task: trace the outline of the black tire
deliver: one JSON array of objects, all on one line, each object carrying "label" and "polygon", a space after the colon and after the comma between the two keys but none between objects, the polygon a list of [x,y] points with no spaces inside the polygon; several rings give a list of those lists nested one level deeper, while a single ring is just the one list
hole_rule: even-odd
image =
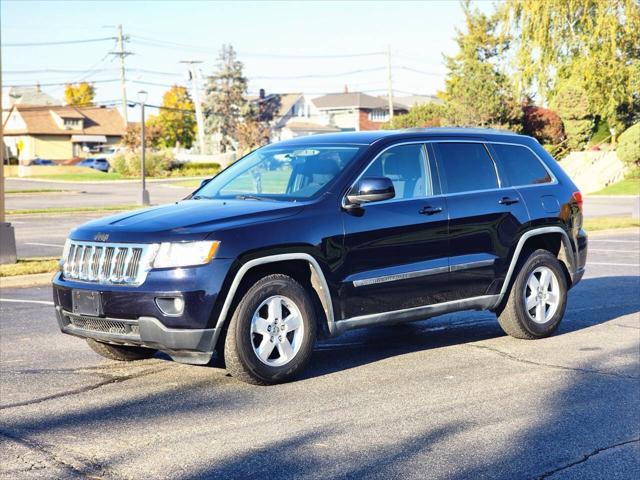
[{"label": "black tire", "polygon": [[[557,329],[564,315],[567,301],[567,281],[563,270],[557,258],[547,250],[538,249],[532,252],[522,265],[508,295],[508,299],[502,311],[498,313],[498,320],[501,327],[506,334],[519,339],[535,339],[547,337]],[[527,311],[525,298],[528,279],[533,272],[540,267],[546,267],[552,271],[558,283],[559,295],[559,301],[555,313],[546,321],[542,323],[536,322]]]},{"label": "black tire", "polygon": [[93,351],[106,358],[118,361],[133,361],[152,358],[158,350],[143,347],[125,346],[104,343],[91,339],[87,339],[87,343]]},{"label": "black tire", "polygon": [[[273,274],[259,280],[246,292],[235,310],[228,327],[224,348],[224,360],[227,372],[234,377],[244,382],[256,385],[267,385],[285,382],[290,380],[303,370],[310,359],[316,339],[316,319],[312,301],[305,289],[291,277],[281,274]],[[254,343],[263,339],[250,331],[254,314],[265,300],[275,296],[282,296],[293,302],[300,312],[303,324],[303,333],[298,351],[288,363],[278,366],[272,366],[261,361],[254,349]]]}]

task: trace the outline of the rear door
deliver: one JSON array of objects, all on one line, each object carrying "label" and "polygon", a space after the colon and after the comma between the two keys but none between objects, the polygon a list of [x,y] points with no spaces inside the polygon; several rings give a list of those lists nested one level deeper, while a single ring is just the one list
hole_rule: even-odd
[{"label": "rear door", "polygon": [[449,214],[451,300],[461,299],[497,293],[508,270],[509,256],[521,230],[529,219],[523,200],[515,189],[502,184],[498,166],[483,142],[442,141],[433,143]]},{"label": "rear door", "polygon": [[345,232],[344,273],[340,297],[342,318],[349,318],[365,315],[393,311],[442,302],[448,287],[448,227],[446,199],[441,196],[435,161],[428,156],[428,151],[423,142],[393,146],[382,152],[363,172],[360,177],[375,177],[386,176],[392,180],[396,193],[395,199],[364,204],[360,210],[342,212]]}]

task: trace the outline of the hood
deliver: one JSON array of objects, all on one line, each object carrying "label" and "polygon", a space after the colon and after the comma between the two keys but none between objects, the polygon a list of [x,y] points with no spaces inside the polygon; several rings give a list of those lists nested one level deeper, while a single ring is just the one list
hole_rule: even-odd
[{"label": "hood", "polygon": [[121,213],[87,222],[71,232],[70,237],[75,240],[92,242],[97,234],[108,234],[108,242],[121,243],[142,243],[204,239],[210,234],[225,228],[236,227],[246,223],[262,222],[294,215],[301,211],[303,206],[297,203],[262,200],[188,200],[166,205]]}]

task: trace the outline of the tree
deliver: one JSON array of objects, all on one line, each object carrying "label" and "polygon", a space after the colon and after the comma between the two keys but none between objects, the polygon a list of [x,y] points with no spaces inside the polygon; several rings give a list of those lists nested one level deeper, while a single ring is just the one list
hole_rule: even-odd
[{"label": "tree", "polygon": [[269,143],[270,132],[269,127],[265,123],[254,120],[250,120],[237,124],[236,133],[238,145],[238,151],[243,155],[249,153],[259,147]]},{"label": "tree", "polygon": [[196,121],[194,111],[195,106],[186,88],[178,85],[173,85],[163,96],[162,108],[159,114],[150,118],[148,124],[151,126],[156,126],[160,131],[159,145],[166,148],[170,148],[175,147],[177,143],[186,148],[190,148],[195,137],[196,129]]},{"label": "tree", "polygon": [[443,105],[436,103],[426,103],[412,106],[406,114],[394,116],[389,122],[384,123],[381,127],[383,129],[392,129],[415,128],[434,127],[441,126],[445,113],[445,109]]},{"label": "tree", "polygon": [[463,126],[488,126],[507,127],[518,129],[522,113],[519,104],[514,97],[509,79],[497,66],[501,56],[508,47],[509,39],[500,35],[496,31],[498,21],[496,16],[490,17],[476,10],[472,11],[467,0],[463,5],[466,22],[466,32],[458,31],[455,39],[460,51],[454,56],[444,56],[448,72],[445,82],[446,87],[445,92],[441,92],[441,97],[445,100],[446,108],[445,112],[447,123]]},{"label": "tree", "polygon": [[232,147],[236,134],[237,126],[247,105],[246,93],[247,87],[247,80],[243,75],[243,63],[237,60],[235,51],[231,45],[223,45],[219,57],[217,71],[210,77],[206,87],[206,96],[204,104],[205,130],[208,136],[218,133],[220,137],[220,150],[225,152]]},{"label": "tree", "polygon": [[535,90],[546,103],[553,100],[563,83],[570,79],[579,81],[587,96],[592,116],[602,117],[612,126],[621,122],[620,109],[624,104],[633,102],[633,94],[638,92],[638,84],[640,76],[640,4],[635,0],[552,0],[541,1],[520,0],[507,0],[498,11],[505,31],[509,31],[517,39],[515,65],[520,91]]},{"label": "tree", "polygon": [[64,94],[65,100],[68,105],[80,106],[93,105],[93,101],[95,97],[95,89],[92,83],[82,82],[77,84],[66,84]]},{"label": "tree", "polygon": [[532,136],[537,139],[540,143],[550,145],[557,145],[563,141],[565,137],[564,128],[561,118],[553,110],[527,103],[523,107],[523,133]]},{"label": "tree", "polygon": [[579,150],[585,147],[592,133],[594,125],[594,120],[589,111],[591,111],[587,94],[584,88],[574,81],[566,81],[559,89],[554,100],[554,105],[556,110],[563,122],[567,140],[567,147],[572,150]]},{"label": "tree", "polygon": [[[141,129],[139,123],[135,123],[128,126],[122,139],[122,144],[130,150],[138,150],[141,146]],[[162,135],[160,128],[156,125],[151,124],[147,121],[145,129],[145,142],[146,148],[155,148],[159,146]]]}]

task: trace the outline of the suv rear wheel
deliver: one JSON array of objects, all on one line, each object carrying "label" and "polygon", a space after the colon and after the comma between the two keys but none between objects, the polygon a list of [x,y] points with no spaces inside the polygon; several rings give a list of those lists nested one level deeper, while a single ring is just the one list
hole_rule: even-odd
[{"label": "suv rear wheel", "polygon": [[224,355],[227,371],[233,376],[248,383],[260,385],[274,384],[290,380],[304,368],[310,359],[316,337],[316,322],[312,301],[305,289],[291,277],[280,274],[274,274],[261,279],[248,290],[238,305],[230,322],[225,342]]},{"label": "suv rear wheel", "polygon": [[540,249],[533,252],[523,264],[513,284],[506,304],[503,309],[498,315],[498,320],[504,332],[513,337],[523,339],[533,339],[545,337],[551,335],[557,328],[564,315],[567,299],[567,282],[561,266],[557,258],[548,251]]},{"label": "suv rear wheel", "polygon": [[153,357],[157,350],[143,347],[127,346],[114,345],[101,342],[91,339],[87,339],[87,343],[93,351],[106,358],[119,361],[132,361],[145,359]]}]

